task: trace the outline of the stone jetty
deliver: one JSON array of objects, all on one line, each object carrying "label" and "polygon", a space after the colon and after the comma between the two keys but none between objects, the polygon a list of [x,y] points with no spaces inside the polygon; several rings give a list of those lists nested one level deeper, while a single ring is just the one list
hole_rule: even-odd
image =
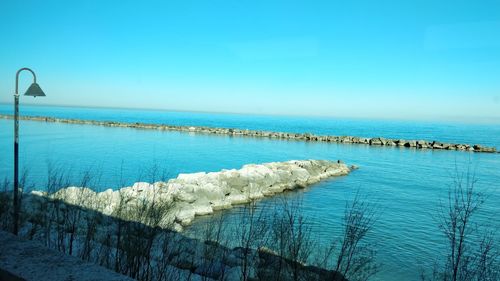
[{"label": "stone jetty", "polygon": [[[60,118],[32,116],[21,116],[20,120],[55,122],[73,124],[92,125],[112,127],[119,127],[156,130],[175,131],[194,133],[251,137],[304,141],[355,144],[361,144],[374,146],[397,147],[419,149],[452,150],[461,151],[482,152],[493,153],[497,152],[495,147],[489,147],[477,144],[461,144],[424,140],[414,140],[392,139],[380,137],[374,137],[370,138],[353,136],[343,136],[317,135],[309,133],[297,133],[277,132],[229,128],[224,128],[197,126],[178,126],[162,124],[117,122],[111,121],[104,121]],[[0,115],[0,118],[7,119],[13,118],[12,115]]]},{"label": "stone jetty", "polygon": [[245,165],[241,169],[223,170],[219,172],[183,174],[179,174],[177,178],[164,182],[149,183],[139,182],[130,187],[125,187],[118,190],[109,189],[102,192],[97,192],[84,187],[68,187],[51,194],[39,191],[33,191],[32,194],[41,197],[60,200],[69,204],[100,212],[106,215],[128,220],[136,220],[142,223],[148,223],[134,218],[135,210],[146,208],[153,206],[158,207],[160,224],[166,228],[172,228],[179,231],[185,226],[189,225],[196,216],[212,214],[215,210],[228,209],[235,205],[245,203],[289,190],[305,187],[330,177],[347,175],[354,167],[349,167],[340,161],[335,162],[323,160],[291,160],[293,161]]},{"label": "stone jetty", "polygon": [[[34,191],[23,195],[20,235],[40,241],[49,247],[95,262],[136,278],[138,273],[147,272],[153,280],[204,280],[208,281],[259,280],[275,280],[278,273],[283,281],[295,280],[294,276],[300,276],[302,280],[322,280],[347,281],[341,273],[308,264],[298,256],[273,250],[274,242],[266,238],[267,243],[259,242],[262,237],[247,234],[259,225],[258,219],[248,213],[251,223],[244,219],[237,226],[220,220],[211,222],[193,238],[179,231],[199,215],[208,215],[215,211],[289,190],[305,187],[327,178],[346,175],[353,169],[340,161],[310,160],[292,160],[292,161],[245,165],[241,169],[223,170],[218,172],[181,174],[176,178],[165,182],[148,183],[142,182],[116,190],[97,192],[81,187],[70,187],[48,192]],[[300,237],[285,231],[283,238],[287,246]],[[53,260],[43,255],[43,260],[32,258],[41,266],[48,260],[51,266]],[[11,194],[0,193],[0,198],[11,198]],[[17,265],[8,267],[13,274]],[[69,269],[76,274],[80,269]],[[0,280],[2,267],[0,256]],[[79,276],[76,280],[87,280]],[[26,246],[31,248],[34,242]]]}]

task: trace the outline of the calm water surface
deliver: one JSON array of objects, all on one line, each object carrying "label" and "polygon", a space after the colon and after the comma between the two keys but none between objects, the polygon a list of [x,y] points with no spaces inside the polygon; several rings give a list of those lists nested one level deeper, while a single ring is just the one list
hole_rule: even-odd
[{"label": "calm water surface", "polygon": [[[85,108],[46,106],[37,106],[23,105],[20,109],[21,115],[40,116],[49,116],[63,118],[71,118],[93,120],[136,122],[191,126],[204,126],[275,131],[301,133],[309,132],[324,135],[347,135],[365,137],[382,137],[391,138],[436,140],[447,142],[479,144],[500,148],[500,124],[471,124],[444,122],[427,122],[384,120],[352,119],[308,117],[292,117],[233,114],[164,111],[150,110],[115,109]],[[0,104],[0,114],[12,114],[12,104]]]},{"label": "calm water surface", "polygon": [[[302,200],[302,212],[313,220],[313,231],[321,243],[326,243],[338,233],[345,202],[351,198],[358,189],[371,201],[380,206],[380,215],[369,241],[378,245],[378,260],[383,267],[375,280],[418,280],[419,268],[432,266],[433,259],[443,250],[441,237],[434,219],[439,201],[445,198],[456,167],[463,171],[469,161],[479,181],[477,187],[491,194],[479,217],[481,224],[499,226],[497,218],[500,212],[500,155],[448,151],[418,150],[342,144],[300,142],[225,136],[197,135],[185,133],[25,121],[21,121],[21,167],[29,168],[30,178],[40,190],[46,181],[48,163],[71,170],[75,175],[86,169],[98,170],[100,175],[96,188],[116,188],[138,181],[151,179],[152,167],[156,166],[170,177],[183,173],[238,168],[245,164],[298,159],[343,159],[346,163],[359,165],[360,169],[345,177],[328,180],[299,192],[292,192],[280,196]],[[50,107],[22,107],[22,114],[88,119],[229,127],[343,135],[376,136],[407,138],[437,139],[442,141],[478,143],[500,147],[500,130],[497,125],[485,125],[354,120],[214,114],[197,113]],[[0,120],[0,176],[10,178],[12,173],[12,120]],[[197,220],[188,231],[195,235],[196,228],[212,218],[204,217]],[[237,218],[240,213],[238,207],[227,212],[230,218]],[[11,105],[0,105],[0,113],[9,113]],[[272,200],[264,199],[258,205],[262,207],[272,204]]]}]

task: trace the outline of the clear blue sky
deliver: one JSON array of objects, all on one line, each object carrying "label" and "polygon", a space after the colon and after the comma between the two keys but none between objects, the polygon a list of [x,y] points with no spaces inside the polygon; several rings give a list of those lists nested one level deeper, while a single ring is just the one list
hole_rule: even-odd
[{"label": "clear blue sky", "polygon": [[[0,102],[11,102],[14,88],[14,74],[19,67],[29,66],[37,72],[40,84],[48,96],[35,100],[24,97],[21,101],[27,103],[167,109],[228,112],[340,116],[347,117],[425,119],[433,118],[500,121],[500,1],[419,0],[375,1],[186,1],[27,1],[1,0],[0,8]],[[22,76],[22,89],[29,85],[29,74]]]}]

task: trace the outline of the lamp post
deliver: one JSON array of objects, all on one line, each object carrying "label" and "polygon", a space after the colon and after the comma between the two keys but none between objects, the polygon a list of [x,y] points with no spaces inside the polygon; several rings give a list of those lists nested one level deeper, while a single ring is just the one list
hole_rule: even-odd
[{"label": "lamp post", "polygon": [[14,103],[14,193],[14,200],[13,205],[14,209],[13,218],[14,223],[13,232],[16,236],[18,234],[19,222],[19,168],[18,170],[19,163],[18,159],[19,147],[19,95],[18,88],[19,76],[22,71],[29,71],[33,76],[33,82],[27,90],[24,95],[27,96],[31,96],[35,97],[40,96],[46,96],[36,81],[36,76],[33,70],[26,68],[22,68],[17,71],[16,76],[15,86]]}]

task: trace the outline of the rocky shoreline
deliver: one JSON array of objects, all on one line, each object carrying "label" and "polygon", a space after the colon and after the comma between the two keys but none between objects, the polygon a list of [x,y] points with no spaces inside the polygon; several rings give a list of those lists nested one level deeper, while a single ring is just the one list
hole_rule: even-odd
[{"label": "rocky shoreline", "polygon": [[[329,268],[328,264],[311,264],[299,257],[285,251],[281,252],[270,249],[274,244],[259,235],[271,235],[271,227],[266,230],[259,215],[253,215],[250,207],[246,218],[233,228],[223,220],[216,220],[204,226],[196,239],[179,232],[197,216],[210,214],[217,210],[225,209],[279,193],[305,187],[330,177],[347,175],[355,166],[349,167],[340,161],[312,160],[290,160],[292,161],[245,165],[241,169],[223,170],[218,172],[182,174],[166,182],[147,183],[141,182],[116,190],[109,189],[99,193],[84,187],[69,187],[49,192],[43,191],[33,191],[23,195],[21,235],[30,239],[42,241],[46,246],[55,248],[64,253],[97,263],[133,278],[141,279],[140,273],[146,271],[155,278],[149,280],[204,280],[209,281],[266,280],[324,280],[347,281],[342,274]],[[291,244],[296,237],[288,239],[289,232],[283,232],[281,239]],[[236,241],[235,245],[229,245],[229,239]],[[3,194],[3,198],[11,198],[11,194]],[[0,211],[0,228],[2,215]]]},{"label": "rocky shoreline", "polygon": [[[253,130],[229,128],[222,128],[198,126],[178,126],[162,124],[134,123],[107,121],[72,119],[35,116],[20,116],[21,120],[52,122],[113,127],[120,127],[142,129],[173,131],[207,134],[253,137],[288,140],[324,142],[338,143],[359,144],[374,146],[401,147],[419,149],[451,150],[476,152],[497,153],[496,147],[489,147],[476,144],[462,144],[448,143],[437,141],[392,139],[377,137],[370,138],[353,136],[340,136],[318,135],[307,133],[297,133],[277,132]],[[0,118],[7,119],[12,119],[13,115],[0,115]]]},{"label": "rocky shoreline", "polygon": [[[148,206],[155,206],[161,209],[160,225],[166,228],[172,228],[178,231],[192,222],[195,216],[208,215],[215,211],[230,208],[235,205],[247,203],[257,199],[291,190],[308,186],[330,177],[347,175],[354,167],[349,168],[345,163],[322,160],[292,160],[285,162],[276,162],[244,165],[241,169],[223,170],[219,172],[183,174],[166,182],[147,183],[143,182],[136,183],[130,187],[124,187],[118,190],[109,189],[102,192],[97,192],[85,187],[69,187],[61,189],[52,194],[40,191],[32,191],[34,195],[60,200],[66,203],[101,212],[105,215],[116,216],[121,219],[125,219],[123,215],[128,214],[127,209],[136,208],[141,205]],[[148,223],[141,221],[137,221],[141,223]]]}]

